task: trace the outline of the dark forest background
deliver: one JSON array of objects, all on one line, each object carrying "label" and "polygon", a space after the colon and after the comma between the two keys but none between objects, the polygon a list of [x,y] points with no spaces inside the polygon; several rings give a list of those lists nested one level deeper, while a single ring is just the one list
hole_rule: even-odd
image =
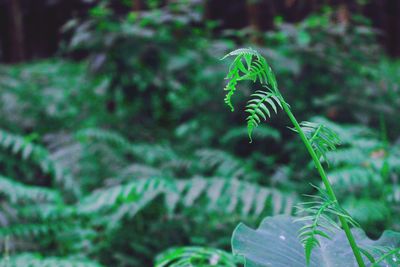
[{"label": "dark forest background", "polygon": [[[374,27],[380,31],[380,41],[391,56],[400,56],[400,3],[396,0],[312,0],[308,1],[300,0],[237,0],[228,2],[224,0],[209,0],[204,2],[204,20],[211,19],[220,22],[219,28],[226,29],[230,28],[237,29],[248,27],[252,27],[258,30],[270,30],[274,28],[274,17],[280,16],[289,22],[299,22],[311,13],[319,10],[327,5],[339,8],[341,12],[341,19],[346,20],[353,13],[362,14],[371,20]],[[53,56],[56,52],[63,37],[61,30],[62,26],[70,19],[74,17],[84,17],[89,9],[95,5],[96,1],[92,0],[38,0],[34,1],[26,0],[0,0],[0,61],[12,63],[28,60]],[[132,10],[137,11],[146,10],[149,6],[145,0],[134,0],[130,1],[114,1],[113,6],[117,13],[126,14]],[[165,5],[168,1],[158,1]]]}]

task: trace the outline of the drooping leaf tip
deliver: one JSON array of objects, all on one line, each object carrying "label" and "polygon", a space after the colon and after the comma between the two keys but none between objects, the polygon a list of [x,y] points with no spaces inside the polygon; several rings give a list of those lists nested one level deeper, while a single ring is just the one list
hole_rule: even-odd
[{"label": "drooping leaf tip", "polygon": [[253,142],[252,135],[252,129],[248,129],[248,131],[249,143],[252,143]]}]

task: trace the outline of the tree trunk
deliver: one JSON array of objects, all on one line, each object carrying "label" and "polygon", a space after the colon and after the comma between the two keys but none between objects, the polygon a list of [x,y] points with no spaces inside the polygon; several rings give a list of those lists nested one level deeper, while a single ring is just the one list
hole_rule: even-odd
[{"label": "tree trunk", "polygon": [[[274,6],[273,0],[264,1],[258,0],[247,0],[247,9],[249,25],[256,33],[265,30],[271,30],[274,25],[273,19],[276,14],[276,10]],[[252,41],[262,46],[262,39],[256,34],[252,39]]]},{"label": "tree trunk", "polygon": [[132,0],[132,5],[133,11],[136,11],[137,12],[142,10],[143,8],[143,6],[141,0]]},{"label": "tree trunk", "polygon": [[9,7],[11,12],[9,12],[10,16],[9,18],[10,22],[10,35],[11,39],[10,59],[11,62],[19,62],[25,59],[24,47],[25,49],[24,42],[23,16],[22,12],[20,0],[11,0]]},{"label": "tree trunk", "polygon": [[400,12],[400,4],[398,0],[388,0],[387,8],[387,12],[388,20],[386,32],[387,38],[387,46],[389,53],[393,56],[400,56],[400,18],[399,20]]}]

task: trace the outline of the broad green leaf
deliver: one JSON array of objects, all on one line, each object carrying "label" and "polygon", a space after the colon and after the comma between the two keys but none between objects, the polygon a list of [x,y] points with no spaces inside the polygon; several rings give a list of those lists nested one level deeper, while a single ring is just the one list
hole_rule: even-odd
[{"label": "broad green leaf", "polygon": [[[297,237],[299,229],[305,225],[303,222],[294,222],[295,218],[282,215],[273,217],[267,217],[256,230],[251,229],[243,224],[239,224],[235,230],[232,237],[232,247],[234,254],[243,256],[246,260],[245,267],[307,267],[303,246]],[[320,247],[315,247],[312,252],[310,262],[310,267],[356,267],[357,265],[351,249],[343,231],[337,230],[331,235],[332,241],[325,238],[319,238]],[[374,241],[368,238],[362,230],[352,230],[358,245],[369,252],[377,259],[381,256],[375,247],[390,247],[395,248],[400,247],[400,233],[392,231],[385,231],[379,240]],[[400,255],[395,254],[386,258],[381,264],[382,266],[393,267],[399,267]],[[365,256],[364,260],[367,266],[373,266]]]}]

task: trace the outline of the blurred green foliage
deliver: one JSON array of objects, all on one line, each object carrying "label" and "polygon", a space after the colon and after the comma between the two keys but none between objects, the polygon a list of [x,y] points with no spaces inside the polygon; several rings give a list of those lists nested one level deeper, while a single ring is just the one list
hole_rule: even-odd
[{"label": "blurred green foliage", "polygon": [[[106,0],[92,9],[87,18],[72,19],[64,28],[67,38],[60,52],[64,57],[0,68],[0,202],[0,236],[5,266],[25,266],[29,263],[57,266],[152,266],[157,254],[164,253],[156,260],[188,252],[181,262],[201,254],[211,262],[218,260],[216,248],[230,250],[230,236],[236,224],[241,220],[255,227],[264,216],[283,213],[291,214],[304,193],[311,193],[308,183],[318,184],[318,180],[300,143],[290,131],[284,129],[287,121],[274,118],[254,131],[255,141],[249,146],[243,114],[225,112],[222,89],[226,66],[219,59],[235,46],[255,46],[250,40],[261,40],[262,46],[257,48],[266,57],[277,75],[282,90],[301,120],[322,120],[338,133],[344,144],[327,156],[330,161],[329,175],[341,201],[370,236],[378,237],[384,229],[400,230],[400,157],[398,112],[400,108],[400,63],[385,58],[376,41],[376,34],[365,19],[356,16],[346,25],[332,19],[334,11],[327,9],[294,25],[277,19],[277,28],[273,32],[259,33],[248,30],[218,30],[214,21],[204,21],[202,8],[192,1],[184,1],[161,7],[153,0],[149,10],[117,15]],[[244,107],[246,99],[252,92],[246,87],[233,98],[237,107]],[[179,248],[175,254],[173,247],[197,246],[193,248]],[[226,258],[226,264],[235,264],[233,259]],[[84,58],[73,62],[68,57]],[[203,250],[199,246],[210,247]]]}]

